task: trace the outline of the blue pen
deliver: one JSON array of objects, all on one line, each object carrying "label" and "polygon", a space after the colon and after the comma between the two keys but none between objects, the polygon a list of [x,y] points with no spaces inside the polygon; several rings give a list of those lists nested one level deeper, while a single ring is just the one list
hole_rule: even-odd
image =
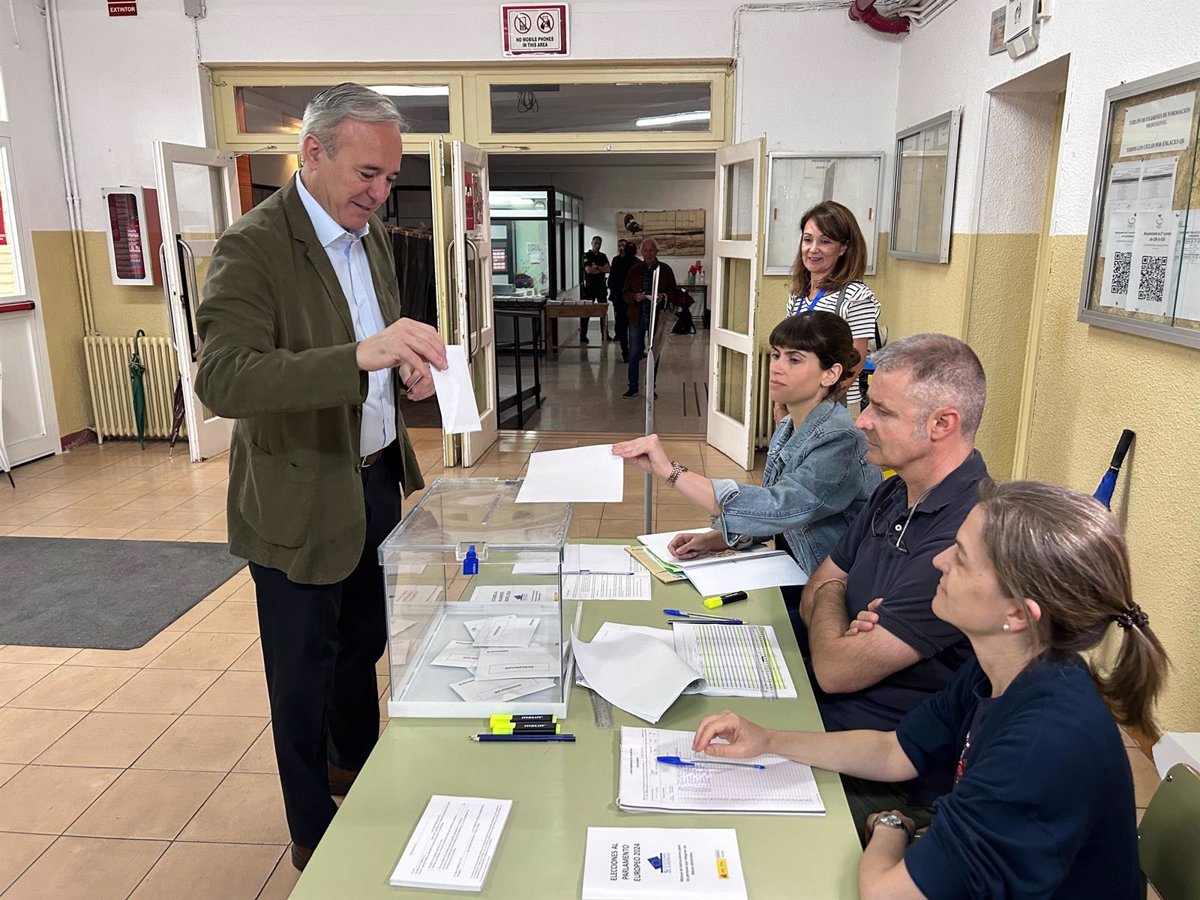
[{"label": "blue pen", "polygon": [[689,613],[681,611],[677,609],[662,609],[665,615],[686,619],[697,619],[710,624],[744,624],[743,620],[731,618],[694,613]]},{"label": "blue pen", "polygon": [[678,756],[656,756],[657,762],[664,764],[683,767],[725,766],[765,770],[765,765],[746,762],[715,760],[685,760]]}]

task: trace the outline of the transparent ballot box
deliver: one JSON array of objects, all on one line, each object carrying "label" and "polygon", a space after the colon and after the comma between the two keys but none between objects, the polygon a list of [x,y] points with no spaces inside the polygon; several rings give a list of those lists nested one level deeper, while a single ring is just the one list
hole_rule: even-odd
[{"label": "transparent ballot box", "polygon": [[388,606],[390,690],[388,710],[391,717],[479,718],[498,713],[565,714],[573,670],[569,639],[582,610],[579,602],[563,600],[562,561],[572,510],[571,504],[515,504],[522,481],[487,478],[439,478],[378,549],[384,573]]}]

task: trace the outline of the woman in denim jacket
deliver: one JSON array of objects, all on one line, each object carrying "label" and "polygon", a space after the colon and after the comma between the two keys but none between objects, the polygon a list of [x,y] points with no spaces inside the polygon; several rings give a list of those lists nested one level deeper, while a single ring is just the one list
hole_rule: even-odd
[{"label": "woman in denim jacket", "polygon": [[879,469],[865,460],[865,437],[854,426],[847,410],[834,400],[859,361],[849,325],[835,313],[815,310],[786,318],[771,333],[770,399],[786,406],[788,413],[776,428],[769,445],[761,488],[724,478],[708,479],[670,460],[656,434],[614,445],[613,452],[664,480],[713,517],[713,530],[698,534],[678,534],[668,546],[677,559],[686,560],[731,547],[739,549],[773,536],[807,573],[815,570],[846,531],[882,478]]}]

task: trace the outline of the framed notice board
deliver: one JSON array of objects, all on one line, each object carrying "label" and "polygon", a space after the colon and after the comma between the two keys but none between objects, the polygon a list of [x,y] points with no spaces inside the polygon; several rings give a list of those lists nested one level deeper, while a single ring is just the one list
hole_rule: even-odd
[{"label": "framed notice board", "polygon": [[1200,62],[1111,89],[1106,93],[1078,319],[1094,325],[1200,348],[1200,166],[1197,159],[1200,140]]}]

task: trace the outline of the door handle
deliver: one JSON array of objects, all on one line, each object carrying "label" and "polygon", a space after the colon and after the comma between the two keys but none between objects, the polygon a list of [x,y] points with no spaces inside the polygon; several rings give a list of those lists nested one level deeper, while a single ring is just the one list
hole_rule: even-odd
[{"label": "door handle", "polygon": [[[468,315],[468,360],[472,360],[478,351],[481,339],[482,329],[480,321],[481,316],[473,316],[471,306],[479,302],[483,292],[480,271],[480,256],[477,245],[470,239],[464,237],[465,245],[471,249],[474,260],[468,285],[467,305]],[[473,294],[469,289],[471,285],[475,286]]]},{"label": "door handle", "polygon": [[198,327],[195,315],[195,309],[198,303],[199,288],[198,275],[194,253],[186,241],[177,236],[178,245],[183,249],[188,265],[188,270],[187,274],[181,273],[189,282],[189,289],[186,295],[181,295],[185,305],[185,311],[190,321],[192,338],[191,354],[192,360],[196,361],[198,353],[197,341]]}]

